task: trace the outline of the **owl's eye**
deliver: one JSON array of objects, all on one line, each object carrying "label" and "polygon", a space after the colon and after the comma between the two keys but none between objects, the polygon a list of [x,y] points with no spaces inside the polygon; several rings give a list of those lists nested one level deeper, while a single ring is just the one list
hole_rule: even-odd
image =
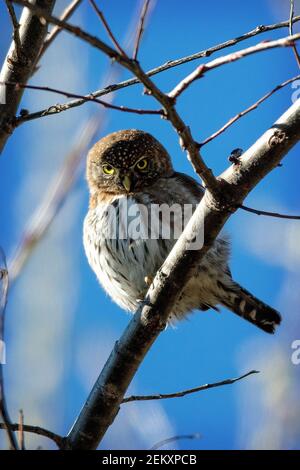
[{"label": "owl's eye", "polygon": [[146,159],[142,159],[137,162],[136,167],[137,169],[142,171],[146,169],[148,166],[148,160]]},{"label": "owl's eye", "polygon": [[108,175],[113,175],[115,171],[114,167],[110,166],[112,165],[106,164],[102,166],[103,172]]}]

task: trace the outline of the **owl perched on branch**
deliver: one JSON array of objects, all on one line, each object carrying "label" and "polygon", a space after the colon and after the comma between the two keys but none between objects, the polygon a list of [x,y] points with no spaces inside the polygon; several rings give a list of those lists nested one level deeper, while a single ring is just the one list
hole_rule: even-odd
[{"label": "owl perched on branch", "polygon": [[[145,295],[152,280],[166,258],[176,241],[178,229],[184,225],[203,196],[204,190],[197,182],[187,175],[174,171],[169,154],[159,142],[149,134],[139,130],[124,130],[108,135],[95,144],[89,153],[87,163],[87,177],[90,193],[90,206],[84,222],[84,246],[89,263],[104,289],[118,305],[127,310],[134,312]],[[279,313],[258,299],[233,280],[228,266],[229,252],[229,243],[226,237],[219,236],[200,263],[196,272],[184,288],[172,310],[170,320],[182,318],[193,310],[207,310],[211,308],[218,310],[218,305],[222,305],[267,332],[272,334],[281,320]]]}]

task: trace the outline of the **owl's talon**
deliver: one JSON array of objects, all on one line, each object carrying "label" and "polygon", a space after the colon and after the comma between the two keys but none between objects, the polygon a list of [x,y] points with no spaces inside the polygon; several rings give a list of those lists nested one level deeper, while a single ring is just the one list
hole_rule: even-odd
[{"label": "owl's talon", "polygon": [[153,281],[153,277],[151,276],[145,276],[144,280],[147,286],[150,287],[150,285],[151,285]]}]

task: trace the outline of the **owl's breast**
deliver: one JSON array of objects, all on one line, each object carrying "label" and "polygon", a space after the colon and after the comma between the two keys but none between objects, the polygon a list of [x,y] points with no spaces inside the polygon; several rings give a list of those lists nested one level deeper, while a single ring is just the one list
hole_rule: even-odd
[{"label": "owl's breast", "polygon": [[144,278],[153,276],[162,264],[174,243],[171,235],[161,238],[161,216],[156,212],[151,214],[152,203],[146,200],[142,204],[133,198],[123,196],[115,198],[110,204],[105,203],[97,205],[94,209],[90,209],[84,221],[84,246],[89,263],[96,274],[99,281],[107,292],[121,307],[131,311],[135,310],[138,304],[138,300],[143,298],[148,288]]}]

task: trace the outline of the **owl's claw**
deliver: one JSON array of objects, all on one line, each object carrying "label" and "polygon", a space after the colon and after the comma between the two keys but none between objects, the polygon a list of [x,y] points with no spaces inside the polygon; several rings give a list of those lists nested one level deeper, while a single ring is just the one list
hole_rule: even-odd
[{"label": "owl's claw", "polygon": [[144,280],[147,286],[150,287],[150,285],[151,285],[153,281],[153,277],[151,276],[145,276]]}]

